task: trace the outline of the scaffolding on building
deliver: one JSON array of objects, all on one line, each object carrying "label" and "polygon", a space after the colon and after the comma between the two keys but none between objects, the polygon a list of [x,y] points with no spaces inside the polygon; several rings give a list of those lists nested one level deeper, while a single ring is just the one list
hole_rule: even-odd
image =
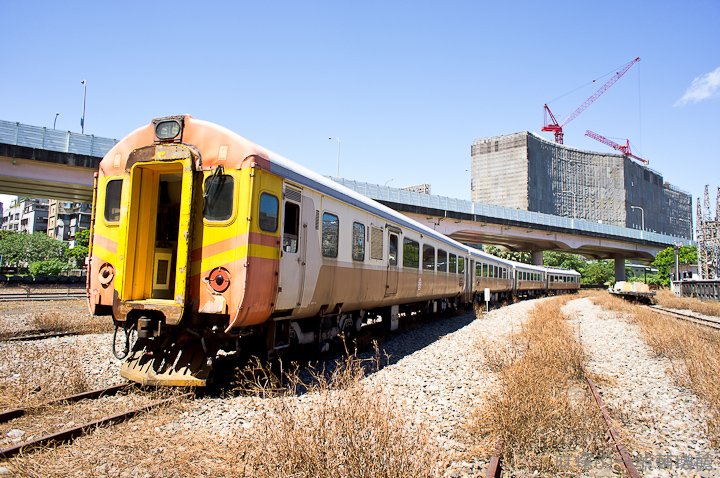
[{"label": "scaffolding on building", "polygon": [[696,235],[697,239],[698,271],[701,279],[706,280],[716,280],[720,279],[720,187],[718,187],[716,198],[715,214],[711,215],[709,191],[709,186],[705,185],[704,194],[702,205],[698,197],[697,206]]}]

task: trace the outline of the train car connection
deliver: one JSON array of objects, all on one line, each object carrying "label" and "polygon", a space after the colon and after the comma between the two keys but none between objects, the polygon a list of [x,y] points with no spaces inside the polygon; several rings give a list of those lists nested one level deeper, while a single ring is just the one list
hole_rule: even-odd
[{"label": "train car connection", "polygon": [[[351,336],[365,324],[380,320],[393,330],[403,317],[466,304],[489,287],[495,300],[509,299],[516,295],[533,296],[548,288],[545,269],[507,261],[465,246],[386,207],[259,146],[218,125],[185,115],[159,118],[129,134],[108,152],[101,162],[95,185],[87,291],[89,308],[94,315],[112,315],[118,333],[125,337],[125,350],[115,354],[125,358],[120,375],[146,385],[206,386],[218,352],[260,348],[271,356],[297,345],[314,345],[323,350],[341,332]],[[136,332],[137,338],[131,345],[130,336]]]}]

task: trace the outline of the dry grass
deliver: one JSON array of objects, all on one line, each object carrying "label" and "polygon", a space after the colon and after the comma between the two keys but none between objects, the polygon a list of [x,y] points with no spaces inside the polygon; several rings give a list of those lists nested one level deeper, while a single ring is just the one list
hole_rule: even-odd
[{"label": "dry grass", "polygon": [[670,372],[677,385],[690,389],[707,404],[709,416],[707,420],[707,433],[712,445],[716,447],[720,445],[720,383],[717,379],[717,374],[720,369],[720,332],[705,327],[666,316],[643,307],[631,304],[607,294],[599,294],[592,298],[595,303],[607,309],[624,313],[638,324],[646,342],[656,355],[670,359],[672,365]]},{"label": "dry grass", "polygon": [[487,454],[492,452],[496,440],[500,438],[503,461],[508,468],[518,470],[522,469],[557,474],[567,470],[560,467],[555,458],[580,451],[592,453],[597,456],[608,456],[610,452],[605,443],[605,425],[588,389],[582,375],[583,348],[575,339],[559,308],[570,298],[565,297],[546,301],[537,305],[522,331],[513,338],[515,345],[490,356],[489,366],[499,368],[500,390],[486,399],[484,406],[473,415],[470,430],[479,440],[478,452]]},{"label": "dry grass", "polygon": [[62,300],[64,301],[40,302],[12,302],[0,303],[0,339],[35,333],[39,331],[50,332],[74,332],[80,334],[105,333],[113,331],[113,320],[109,317],[95,317],[89,314],[85,300]]},{"label": "dry grass", "polygon": [[[9,464],[13,470],[22,470],[21,476],[120,476],[123,471],[129,476],[156,476],[160,477],[207,476],[276,478],[353,477],[439,477],[439,453],[422,427],[408,422],[403,412],[378,389],[366,387],[363,380],[367,364],[354,356],[328,371],[320,369],[299,373],[295,367],[280,376],[256,363],[248,368],[244,392],[255,390],[255,397],[247,400],[259,400],[261,412],[247,429],[234,425],[223,429],[217,424],[209,429],[194,427],[190,430],[173,426],[173,420],[194,408],[193,402],[186,402],[112,429],[102,429],[71,446],[12,460]],[[298,396],[297,389],[302,389],[306,392]]]},{"label": "dry grass", "polygon": [[0,409],[38,406],[48,401],[88,390],[89,386],[79,356],[69,351],[61,362],[48,357],[45,349],[39,347],[34,343],[29,343],[22,346],[14,345],[0,345],[0,363],[4,364],[5,376],[0,377]]},{"label": "dry grass", "polygon": [[720,302],[714,301],[705,301],[695,298],[679,297],[667,289],[664,289],[657,291],[656,299],[658,304],[664,307],[678,309],[690,310],[704,315],[715,316],[720,316]]}]

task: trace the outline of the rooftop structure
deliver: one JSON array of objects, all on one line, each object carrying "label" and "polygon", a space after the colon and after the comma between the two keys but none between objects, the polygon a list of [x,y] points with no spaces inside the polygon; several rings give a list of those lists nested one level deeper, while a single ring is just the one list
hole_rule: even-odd
[{"label": "rooftop structure", "polygon": [[533,133],[525,131],[517,133],[475,140],[471,148],[471,201],[585,220],[599,223],[649,231],[692,239],[692,196],[665,182],[661,174],[637,163],[625,156],[577,149],[548,141]]}]

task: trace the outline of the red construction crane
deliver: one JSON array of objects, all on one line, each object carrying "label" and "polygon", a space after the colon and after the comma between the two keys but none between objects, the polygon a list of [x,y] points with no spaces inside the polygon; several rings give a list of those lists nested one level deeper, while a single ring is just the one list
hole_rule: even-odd
[{"label": "red construction crane", "polygon": [[646,165],[649,164],[649,161],[636,156],[631,152],[629,140],[626,139],[626,145],[621,145],[607,138],[592,131],[588,130],[585,133],[586,136],[590,137],[615,149],[619,151],[624,155],[628,156],[635,159],[640,162]]},{"label": "red construction crane", "polygon": [[579,115],[599,97],[604,93],[616,82],[636,63],[641,60],[639,56],[622,67],[619,71],[615,72],[611,78],[583,103],[560,124],[557,121],[554,115],[547,104],[544,105],[545,113],[545,122],[542,131],[554,132],[556,143],[563,144],[563,127]]}]

